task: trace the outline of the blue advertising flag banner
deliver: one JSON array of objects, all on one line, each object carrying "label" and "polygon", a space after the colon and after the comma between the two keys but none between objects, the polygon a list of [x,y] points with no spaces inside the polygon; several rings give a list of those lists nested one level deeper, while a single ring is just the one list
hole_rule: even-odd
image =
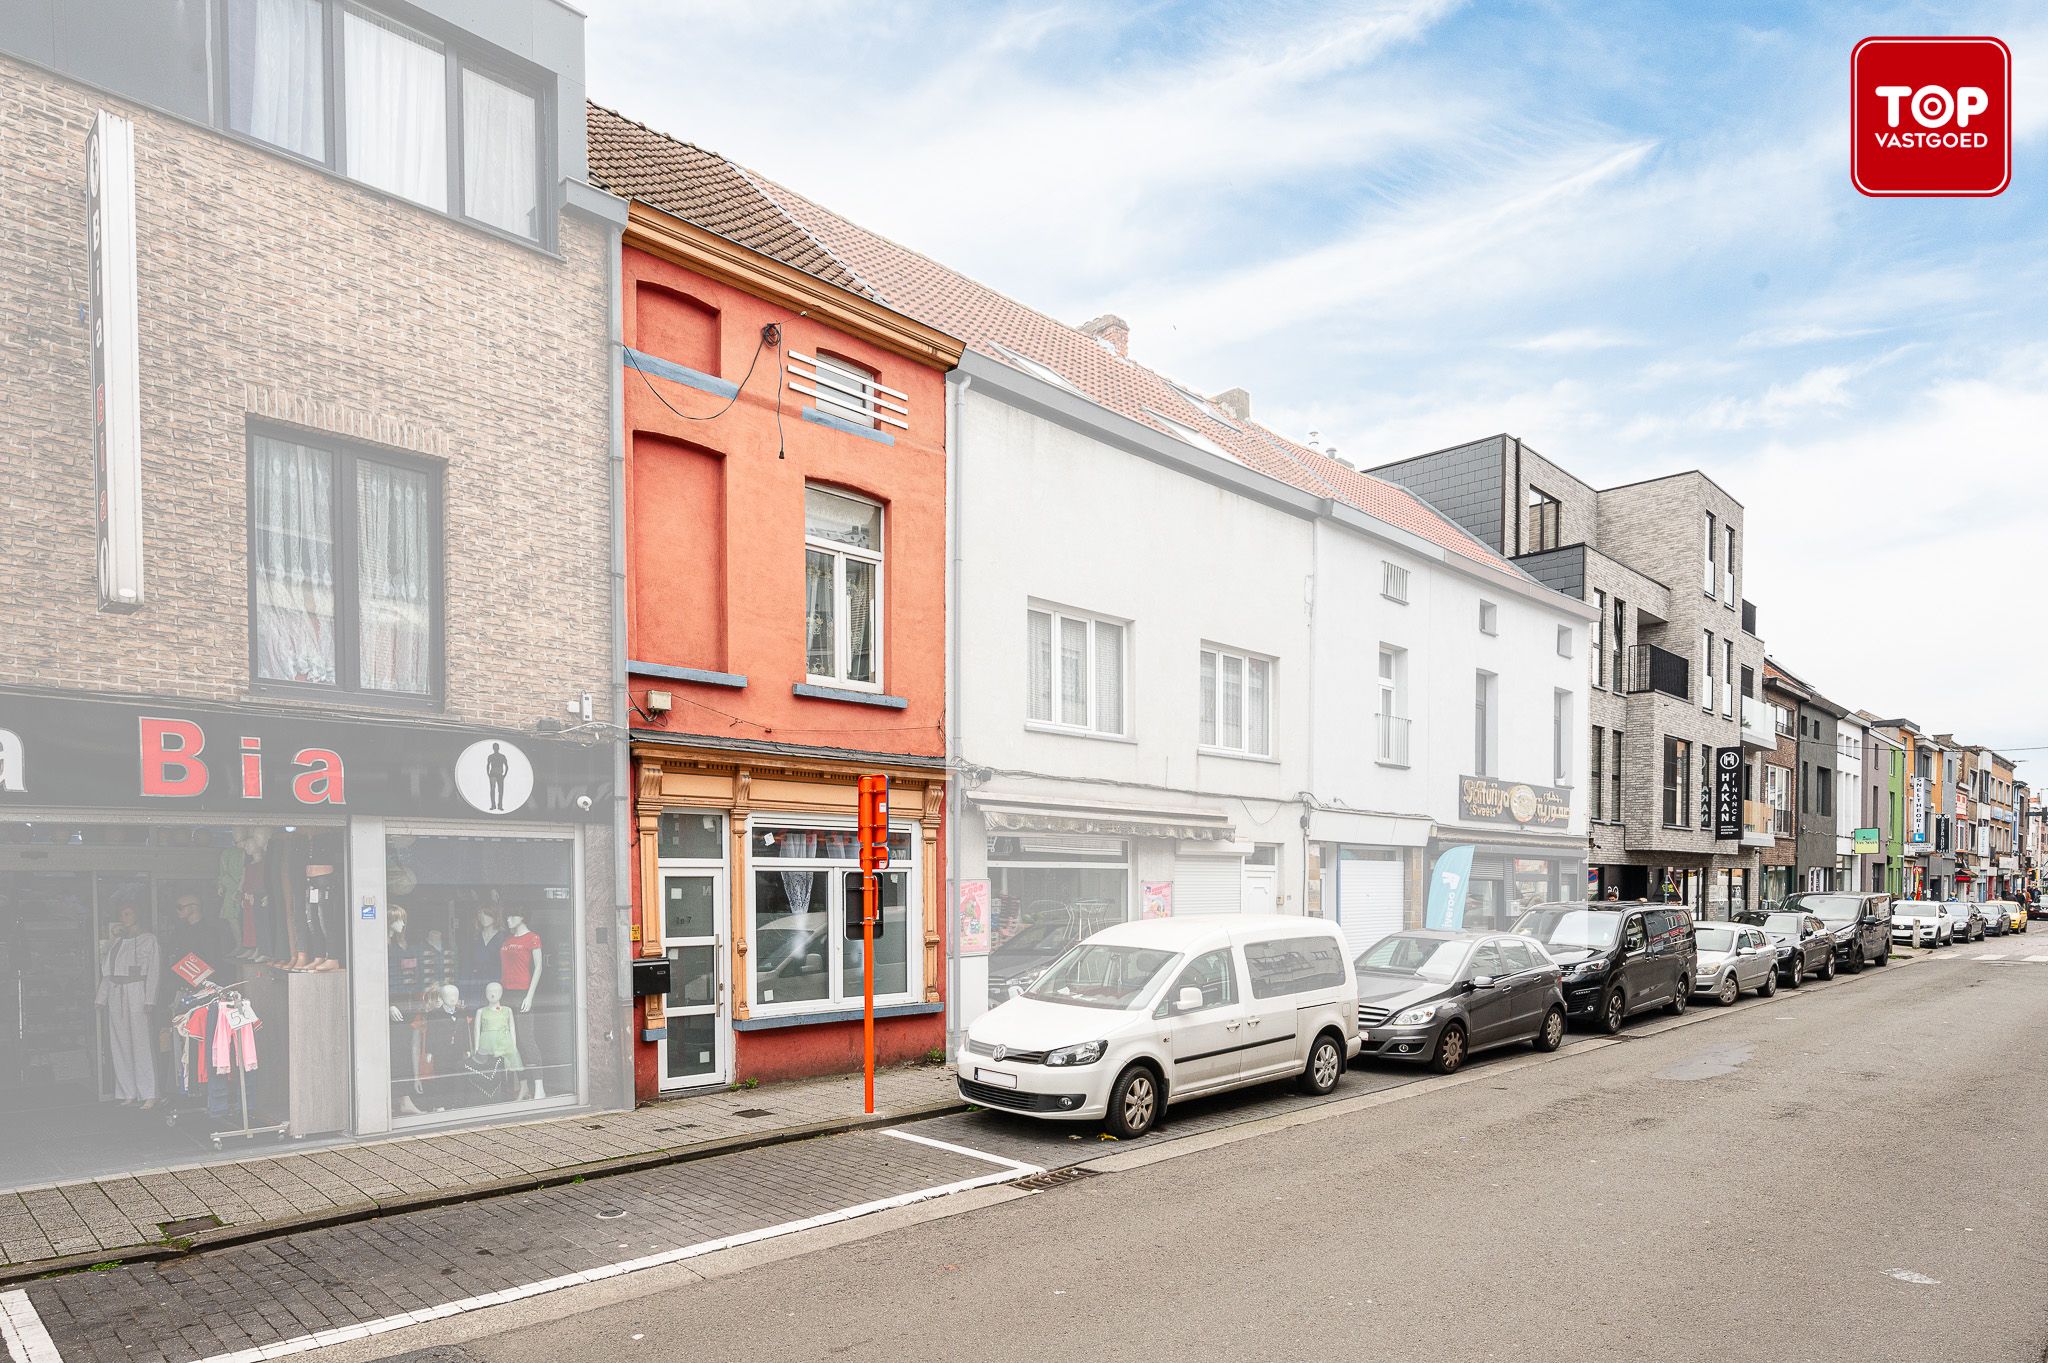
[{"label": "blue advertising flag banner", "polygon": [[1449,848],[1438,857],[1431,875],[1425,925],[1431,929],[1460,930],[1463,926],[1466,892],[1471,873],[1474,848],[1468,845]]}]

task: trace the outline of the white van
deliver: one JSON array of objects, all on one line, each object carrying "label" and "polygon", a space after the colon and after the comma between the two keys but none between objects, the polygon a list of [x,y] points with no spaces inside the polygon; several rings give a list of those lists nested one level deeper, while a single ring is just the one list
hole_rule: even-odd
[{"label": "white van", "polygon": [[1127,1139],[1152,1129],[1167,1103],[1293,1075],[1308,1094],[1328,1094],[1359,1049],[1356,979],[1345,942],[1335,923],[1287,915],[1144,920],[1111,926],[1068,949],[1025,990],[972,1023],[957,1059],[959,1093],[983,1107],[1049,1117],[1103,1120],[1113,1134]]}]

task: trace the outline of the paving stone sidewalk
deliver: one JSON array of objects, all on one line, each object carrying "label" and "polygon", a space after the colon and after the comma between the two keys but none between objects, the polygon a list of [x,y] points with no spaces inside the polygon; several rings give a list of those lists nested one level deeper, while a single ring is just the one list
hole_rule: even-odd
[{"label": "paving stone sidewalk", "polygon": [[839,1076],[665,1101],[627,1112],[587,1113],[277,1153],[261,1149],[245,1158],[140,1172],[133,1175],[0,1192],[0,1282],[109,1261],[154,1257],[283,1230],[534,1187],[575,1177],[642,1167],[876,1122],[898,1121],[960,1106],[949,1068],[914,1065],[878,1073],[875,1118],[864,1116],[861,1076]]}]

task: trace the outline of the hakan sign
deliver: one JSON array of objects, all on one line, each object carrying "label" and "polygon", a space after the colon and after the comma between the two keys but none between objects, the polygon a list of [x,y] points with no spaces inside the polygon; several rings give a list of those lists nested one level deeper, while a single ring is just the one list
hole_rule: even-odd
[{"label": "hakan sign", "polygon": [[1714,778],[1712,820],[1716,840],[1739,840],[1743,832],[1742,754],[1740,748],[1724,747],[1716,751]]},{"label": "hakan sign", "polygon": [[0,808],[154,809],[215,813],[312,813],[439,816],[555,822],[608,820],[613,768],[611,746],[447,726],[70,697],[0,694],[0,749],[9,759],[0,783]]}]

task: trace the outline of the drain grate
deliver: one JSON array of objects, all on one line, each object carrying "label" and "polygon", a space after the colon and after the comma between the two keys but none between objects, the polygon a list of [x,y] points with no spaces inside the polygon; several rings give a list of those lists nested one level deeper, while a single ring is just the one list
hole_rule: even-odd
[{"label": "drain grate", "polygon": [[1010,1187],[1030,1191],[1043,1191],[1080,1181],[1097,1175],[1098,1171],[1074,1166],[1026,1176],[1011,1183]]}]

